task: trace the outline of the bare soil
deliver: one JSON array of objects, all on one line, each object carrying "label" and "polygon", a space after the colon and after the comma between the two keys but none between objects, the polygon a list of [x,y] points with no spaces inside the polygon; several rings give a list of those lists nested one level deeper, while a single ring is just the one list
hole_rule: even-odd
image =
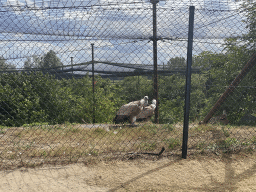
[{"label": "bare soil", "polygon": [[[158,125],[147,123],[136,127],[107,125],[52,125],[36,125],[23,127],[1,128],[0,133],[0,192],[12,191],[37,192],[53,192],[116,191],[200,191],[212,191],[216,192],[231,191],[256,191],[256,134],[255,127],[243,126],[236,127],[232,126],[190,124],[187,159],[181,159],[182,129],[182,124],[169,125]],[[163,148],[165,149],[161,155],[157,155]]]},{"label": "bare soil", "polygon": [[146,160],[142,158],[136,158],[133,160],[102,161],[95,164],[75,164],[63,166],[55,166],[45,165],[41,167],[33,168],[23,168],[12,170],[0,171],[0,192],[12,191],[14,192],[21,191],[32,192],[36,191],[67,192],[74,191],[76,192],[93,191],[176,191],[180,192],[182,191],[210,191],[214,192],[233,191],[246,192],[256,191],[256,158],[255,153],[240,153],[238,154],[223,154],[218,156],[211,154],[206,156],[200,155],[190,155],[187,159],[175,158],[168,158],[164,157],[156,160]]}]

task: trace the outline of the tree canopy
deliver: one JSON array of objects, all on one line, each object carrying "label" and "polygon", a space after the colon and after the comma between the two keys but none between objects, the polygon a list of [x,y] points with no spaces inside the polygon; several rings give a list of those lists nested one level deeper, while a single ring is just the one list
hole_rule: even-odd
[{"label": "tree canopy", "polygon": [[5,61],[7,60],[3,58],[5,57],[0,56],[0,71],[5,71],[11,69],[15,69],[16,68],[14,64],[9,64]]},{"label": "tree canopy", "polygon": [[57,55],[53,50],[51,50],[45,54],[41,57],[34,55],[33,54],[32,58],[28,57],[26,61],[24,63],[24,67],[25,69],[38,68],[46,69],[55,68],[63,65],[63,64],[60,59]]}]

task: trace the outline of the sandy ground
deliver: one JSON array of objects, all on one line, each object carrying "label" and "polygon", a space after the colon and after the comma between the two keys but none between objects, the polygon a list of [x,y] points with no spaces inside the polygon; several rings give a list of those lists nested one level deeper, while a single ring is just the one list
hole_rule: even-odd
[{"label": "sandy ground", "polygon": [[22,168],[14,170],[0,171],[0,192],[12,191],[15,192],[21,191],[28,192],[32,192],[36,191],[41,192],[68,192],[73,191],[77,192],[92,191],[185,191],[217,191],[221,192],[226,191],[236,191],[247,192],[256,191],[256,159],[255,155],[236,155],[214,156],[205,156],[189,157],[185,159],[172,160],[165,158],[154,161],[139,159],[127,161],[115,161],[103,162],[93,165],[76,164],[60,167],[52,167],[48,166],[31,169]]}]

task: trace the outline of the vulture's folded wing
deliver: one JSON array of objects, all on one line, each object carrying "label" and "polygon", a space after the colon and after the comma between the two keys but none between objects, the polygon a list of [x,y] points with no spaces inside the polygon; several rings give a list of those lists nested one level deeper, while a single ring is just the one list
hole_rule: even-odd
[{"label": "vulture's folded wing", "polygon": [[138,106],[137,104],[129,103],[130,104],[126,104],[121,107],[118,111],[116,115],[121,115],[130,116],[131,114],[136,113],[137,109],[138,111]]}]

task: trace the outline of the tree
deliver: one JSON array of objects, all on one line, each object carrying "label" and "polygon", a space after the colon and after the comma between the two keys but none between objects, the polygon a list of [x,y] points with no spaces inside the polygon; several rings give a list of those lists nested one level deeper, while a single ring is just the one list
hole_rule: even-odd
[{"label": "tree", "polygon": [[2,57],[0,57],[0,69],[2,70],[6,69],[6,65],[7,66],[5,62],[5,59]]},{"label": "tree", "polygon": [[46,69],[51,68],[55,68],[63,65],[63,64],[60,59],[61,58],[58,58],[56,53],[52,50],[51,50],[45,54],[41,57],[37,56],[38,55],[33,55],[31,59],[31,57],[27,57],[27,59],[24,63],[24,67],[25,69],[38,68],[42,68]]},{"label": "tree", "polygon": [[173,57],[175,58],[171,58],[168,62],[167,64],[170,69],[185,69],[186,67],[186,59],[183,57]]},{"label": "tree", "polygon": [[244,9],[246,10],[247,16],[246,14],[247,18],[245,22],[247,23],[246,29],[247,27],[249,31],[248,34],[244,35],[242,39],[245,41],[246,41],[247,47],[248,49],[253,50],[251,49],[255,50],[256,46],[256,3],[253,3],[249,1],[249,2],[244,4]]},{"label": "tree", "polygon": [[57,57],[56,53],[52,50],[51,50],[43,56],[42,62],[40,62],[40,67],[43,68],[54,68],[60,66],[62,66],[63,65],[60,59],[60,58]]},{"label": "tree", "polygon": [[25,69],[29,69],[33,68],[33,64],[31,58],[29,57],[27,57],[27,59],[24,63],[24,67]]},{"label": "tree", "polygon": [[24,63],[24,67],[25,69],[38,68],[42,65],[42,58],[44,57],[40,57],[36,55],[33,55],[31,59],[31,57],[27,57],[27,59]]},{"label": "tree", "polygon": [[250,56],[255,52],[256,48],[256,4],[255,2],[247,1],[248,2],[244,3],[242,8],[246,14],[246,19],[242,21],[245,23],[246,23],[246,28],[248,29],[248,33],[240,36],[238,37],[227,38],[226,41],[226,49],[230,51],[237,51],[238,49],[242,50],[242,54],[247,56],[249,55]]},{"label": "tree", "polygon": [[5,57],[0,56],[0,70],[3,71],[10,69],[15,69],[16,68],[15,65],[6,63],[6,59],[3,58]]}]

